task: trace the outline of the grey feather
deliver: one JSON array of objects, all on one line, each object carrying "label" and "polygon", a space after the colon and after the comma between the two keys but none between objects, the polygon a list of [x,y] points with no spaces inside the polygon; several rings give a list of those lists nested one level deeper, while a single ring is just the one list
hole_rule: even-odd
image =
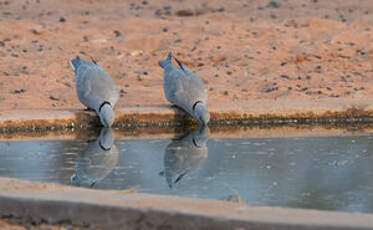
[{"label": "grey feather", "polygon": [[119,156],[119,152],[117,148],[114,144],[114,134],[112,128],[102,128],[100,135],[96,140],[96,141],[89,144],[86,149],[85,149],[77,154],[75,172],[73,176],[71,176],[71,183],[78,186],[84,186],[91,187],[98,182],[105,178],[113,169],[117,163]]},{"label": "grey feather", "polygon": [[159,66],[163,68],[167,67],[165,66],[171,63],[172,58],[172,54],[171,51],[168,55],[166,60],[162,60],[158,62]]},{"label": "grey feather", "polygon": [[186,174],[196,169],[204,162],[207,157],[208,153],[207,143],[209,135],[209,128],[206,126],[201,126],[200,128],[189,133],[183,137],[175,139],[167,146],[165,150],[164,161],[164,170],[161,174],[165,176],[167,183],[171,189],[174,183],[175,184],[181,180]]},{"label": "grey feather", "polygon": [[118,99],[118,91],[116,86],[110,75],[99,65],[93,62],[89,62],[79,58],[79,57],[70,60],[70,64],[75,72],[76,90],[78,98],[82,104],[89,108],[95,110],[100,117],[99,111],[100,107],[105,101],[109,102],[112,108],[114,107]]},{"label": "grey feather", "polygon": [[[167,59],[159,62],[166,62],[167,64],[160,65],[164,69],[163,76],[163,83],[164,93],[168,101],[180,107],[197,119],[201,122],[200,116],[194,112],[193,107],[197,102],[201,102],[206,106],[207,95],[207,91],[201,79],[194,74],[194,73],[178,60],[175,58],[176,61],[179,65],[179,67],[173,65],[171,61],[169,61],[170,54]],[[209,116],[206,123],[208,122]]]}]

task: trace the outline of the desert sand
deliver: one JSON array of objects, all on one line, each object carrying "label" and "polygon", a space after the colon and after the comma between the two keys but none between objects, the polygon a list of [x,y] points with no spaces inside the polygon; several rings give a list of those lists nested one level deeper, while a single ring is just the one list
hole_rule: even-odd
[{"label": "desert sand", "polygon": [[[163,94],[162,83],[162,70],[156,63],[171,52],[204,80],[209,93],[208,106],[238,105],[242,103],[268,101],[285,105],[289,101],[319,101],[338,100],[342,103],[346,100],[371,102],[373,97],[373,2],[369,0],[346,1],[342,0],[325,1],[319,0],[236,0],[232,1],[206,0],[146,0],[140,1],[116,0],[0,0],[0,111],[16,111],[59,110],[85,109],[76,97],[74,75],[68,63],[69,59],[78,55],[86,60],[94,59],[111,74],[118,86],[121,95],[117,107],[132,107],[169,105]],[[9,219],[2,219],[0,223],[1,229],[26,229],[22,225]],[[59,226],[45,226],[45,229],[66,229]]]},{"label": "desert sand", "polygon": [[68,60],[76,55],[89,60],[94,59],[111,74],[118,86],[121,96],[117,107],[169,105],[163,94],[162,83],[162,70],[156,63],[171,52],[203,79],[209,92],[208,106],[235,104],[265,100],[277,103],[304,100],[323,101],[331,99],[369,101],[373,98],[373,2],[368,0],[352,1],[335,0],[331,1],[304,0],[270,1],[238,1],[156,0],[152,1],[48,0],[14,0],[0,0],[0,111],[49,109],[58,110],[83,109],[76,96],[74,74],[69,65]]}]

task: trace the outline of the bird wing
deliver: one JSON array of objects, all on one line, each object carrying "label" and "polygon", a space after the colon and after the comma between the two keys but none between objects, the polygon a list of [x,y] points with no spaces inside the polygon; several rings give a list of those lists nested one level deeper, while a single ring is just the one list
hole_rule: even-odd
[{"label": "bird wing", "polygon": [[77,78],[77,91],[79,100],[85,105],[90,108],[96,109],[100,106],[103,101],[108,101],[114,106],[118,98],[118,94],[116,86],[109,74],[105,71],[99,66],[92,63],[92,65],[83,66],[79,68],[79,72]]},{"label": "bird wing", "polygon": [[176,100],[179,105],[187,111],[191,113],[192,111],[193,104],[198,101],[200,101],[205,102],[207,97],[206,91],[203,83],[197,76],[185,73],[181,79],[180,80],[180,84],[179,91],[176,92],[175,97]]},{"label": "bird wing", "polygon": [[168,71],[166,72],[164,76],[164,89],[165,95],[168,101],[172,103],[177,104],[177,95],[181,92],[183,91],[182,82],[182,77],[183,73],[179,71],[176,67],[175,67]]},{"label": "bird wing", "polygon": [[180,67],[173,66],[168,68],[164,73],[164,82],[163,80],[164,88],[164,92],[167,100],[176,105],[182,108],[192,115],[193,111],[192,107],[195,102],[200,101],[205,102],[207,98],[207,93],[203,83],[195,74],[179,61],[180,60],[175,59],[179,66]]}]

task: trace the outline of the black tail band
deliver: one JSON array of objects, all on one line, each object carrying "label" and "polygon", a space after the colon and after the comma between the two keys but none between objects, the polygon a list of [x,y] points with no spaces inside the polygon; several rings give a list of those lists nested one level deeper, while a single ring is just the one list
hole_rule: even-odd
[{"label": "black tail band", "polygon": [[100,141],[99,142],[99,146],[102,150],[107,151],[111,150],[111,147],[107,148],[106,148],[102,145]]},{"label": "black tail band", "polygon": [[192,140],[195,147],[200,148],[202,147],[198,145],[194,137]]},{"label": "black tail band", "polygon": [[194,111],[197,104],[200,103],[204,103],[202,101],[198,101],[194,103],[192,109]]},{"label": "black tail band", "polygon": [[100,113],[103,106],[107,104],[111,106],[111,103],[107,101],[105,101],[100,105],[99,109],[99,113]]}]

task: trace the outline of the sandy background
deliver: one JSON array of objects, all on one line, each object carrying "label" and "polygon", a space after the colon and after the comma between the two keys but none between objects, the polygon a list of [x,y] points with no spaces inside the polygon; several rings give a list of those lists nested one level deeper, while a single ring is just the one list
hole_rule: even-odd
[{"label": "sandy background", "polygon": [[[327,101],[331,99],[341,101],[371,101],[373,97],[373,1],[367,0],[346,1],[342,0],[276,0],[236,0],[232,1],[212,0],[147,0],[137,1],[122,0],[0,0],[0,111],[14,110],[45,109],[58,110],[83,109],[76,96],[73,73],[68,63],[69,59],[78,55],[86,59],[94,58],[111,74],[118,86],[121,96],[117,107],[126,107],[168,104],[163,95],[161,69],[156,62],[165,58],[169,50],[205,81],[209,94],[208,106],[238,105],[242,103],[268,101],[285,105],[290,101]],[[27,226],[10,219],[0,219],[0,228],[5,229],[81,229],[73,226]]]},{"label": "sandy background", "polygon": [[267,100],[279,103],[295,100],[308,100],[321,101],[333,98],[369,101],[373,96],[373,2],[368,0],[347,1],[341,0],[326,1],[320,0],[247,1],[147,0],[140,1],[66,0],[0,0],[0,111],[22,109],[83,109],[75,94],[75,84],[68,60],[77,55],[87,59],[94,58],[111,74],[121,91],[118,107],[168,104],[163,95],[161,68],[156,64],[170,51],[193,70],[204,80],[209,91],[209,106]]}]

